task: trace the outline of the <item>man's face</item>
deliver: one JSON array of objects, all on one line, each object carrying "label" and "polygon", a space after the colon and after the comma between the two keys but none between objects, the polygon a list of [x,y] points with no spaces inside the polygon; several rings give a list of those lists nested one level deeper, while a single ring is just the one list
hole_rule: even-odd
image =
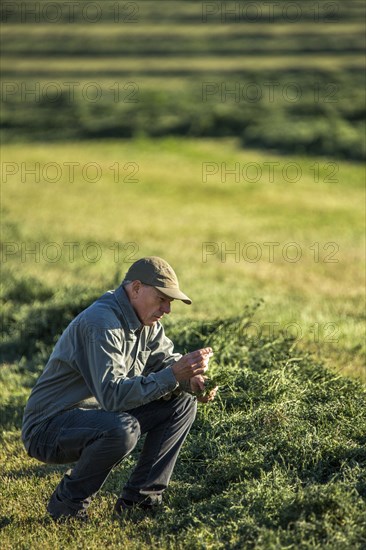
[{"label": "man's face", "polygon": [[149,326],[153,325],[162,318],[164,314],[169,314],[171,310],[171,303],[174,299],[169,298],[153,287],[143,284],[139,281],[133,281],[130,296],[131,303],[138,317],[143,324]]}]

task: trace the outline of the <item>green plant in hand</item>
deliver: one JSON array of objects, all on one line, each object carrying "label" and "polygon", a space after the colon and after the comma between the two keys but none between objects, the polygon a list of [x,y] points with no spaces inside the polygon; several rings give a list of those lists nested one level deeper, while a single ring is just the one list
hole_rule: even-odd
[{"label": "green plant in hand", "polygon": [[198,392],[196,392],[197,397],[204,397],[210,394],[211,391],[218,387],[218,385],[213,378],[206,378],[204,384],[204,389]]}]

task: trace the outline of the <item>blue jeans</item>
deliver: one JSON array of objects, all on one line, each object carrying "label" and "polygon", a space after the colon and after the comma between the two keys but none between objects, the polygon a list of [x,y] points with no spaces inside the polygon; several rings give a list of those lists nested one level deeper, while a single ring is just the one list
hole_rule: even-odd
[{"label": "blue jeans", "polygon": [[56,464],[76,463],[73,469],[67,472],[55,490],[57,500],[65,510],[65,514],[88,507],[92,499],[102,486],[113,468],[133,450],[140,436],[146,433],[144,444],[137,464],[122,492],[121,496],[134,502],[149,505],[160,504],[163,491],[167,488],[177,457],[196,415],[196,400],[191,395],[184,393],[168,400],[158,400],[125,412],[118,413],[95,409],[73,409],[62,413],[48,422],[39,433],[34,436],[29,449],[29,455],[45,463]]}]

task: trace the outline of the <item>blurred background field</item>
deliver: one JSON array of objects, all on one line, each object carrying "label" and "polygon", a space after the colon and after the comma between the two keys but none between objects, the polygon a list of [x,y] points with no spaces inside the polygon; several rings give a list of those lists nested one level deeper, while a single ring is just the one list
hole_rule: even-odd
[{"label": "blurred background field", "polygon": [[180,135],[201,137],[236,136],[245,148],[273,149],[287,153],[324,155],[359,160],[365,158],[364,125],[364,66],[363,53],[365,42],[363,29],[364,7],[362,2],[278,2],[234,3],[179,1],[102,2],[85,11],[82,3],[66,10],[67,3],[51,4],[42,0],[33,14],[31,7],[27,18],[27,2],[7,4],[2,9],[6,22],[2,34],[2,72],[4,81],[2,99],[2,136],[10,140],[53,140],[91,138]]}]

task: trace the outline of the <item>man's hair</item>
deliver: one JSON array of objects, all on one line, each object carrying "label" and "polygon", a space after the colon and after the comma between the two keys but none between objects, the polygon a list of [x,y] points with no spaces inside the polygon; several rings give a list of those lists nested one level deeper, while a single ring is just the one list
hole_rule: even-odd
[{"label": "man's hair", "polygon": [[[133,283],[134,281],[128,279],[124,279],[122,282],[122,286],[127,286],[129,284]],[[146,286],[150,286],[152,285],[148,285],[146,284],[141,282],[141,285]]]}]

